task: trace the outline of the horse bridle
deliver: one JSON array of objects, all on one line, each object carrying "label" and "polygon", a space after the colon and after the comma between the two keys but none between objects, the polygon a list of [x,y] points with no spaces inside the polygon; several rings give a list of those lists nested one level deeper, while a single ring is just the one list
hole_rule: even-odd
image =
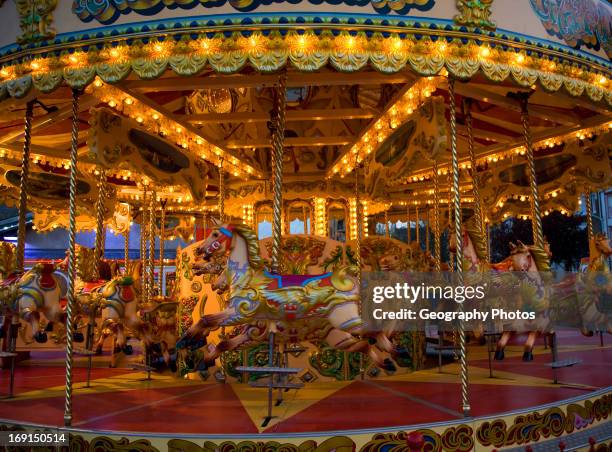
[{"label": "horse bridle", "polygon": [[208,247],[204,250],[204,254],[207,258],[213,255],[217,251],[221,249],[223,244],[229,242],[231,245],[231,241],[233,238],[233,227],[231,226],[226,227],[228,228],[222,227],[218,229],[221,234],[220,237],[212,241]]}]

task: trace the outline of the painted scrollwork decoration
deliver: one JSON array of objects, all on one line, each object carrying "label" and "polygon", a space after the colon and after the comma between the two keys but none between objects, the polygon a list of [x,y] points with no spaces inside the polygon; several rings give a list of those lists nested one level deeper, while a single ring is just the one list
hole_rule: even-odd
[{"label": "painted scrollwork decoration", "polygon": [[459,25],[478,28],[492,31],[496,29],[496,25],[490,18],[491,14],[491,10],[490,10],[493,0],[457,0],[456,4],[459,11],[459,14],[454,17],[454,21]]},{"label": "painted scrollwork decoration", "polygon": [[[141,0],[104,0],[100,1],[90,0],[73,0],[72,10],[83,22],[90,22],[94,19],[103,24],[110,24],[114,22],[121,16],[132,12],[142,15],[153,15],[165,8],[173,9],[178,7],[184,9],[192,9],[199,5],[206,7],[219,7],[227,3],[237,11],[246,12],[252,11],[261,6],[284,2],[285,0],[160,0],[145,1]],[[340,3],[360,6],[366,6],[370,3],[376,12],[384,14],[394,13],[405,14],[414,8],[423,11],[427,11],[433,7],[435,0],[344,0]],[[327,3],[336,4],[340,2],[330,0],[326,0]],[[319,4],[321,1],[309,0],[314,4]]]},{"label": "painted scrollwork decoration", "polygon": [[608,58],[612,58],[612,8],[603,1],[595,0],[530,0],[531,6],[549,34],[564,40],[569,45],[576,48],[583,46],[597,50],[603,48]]},{"label": "painted scrollwork decoration", "polygon": [[53,13],[57,5],[57,0],[16,0],[15,3],[19,17],[19,22],[22,34],[17,37],[17,43],[24,44],[48,40],[54,38],[56,34],[56,30],[53,26]]}]

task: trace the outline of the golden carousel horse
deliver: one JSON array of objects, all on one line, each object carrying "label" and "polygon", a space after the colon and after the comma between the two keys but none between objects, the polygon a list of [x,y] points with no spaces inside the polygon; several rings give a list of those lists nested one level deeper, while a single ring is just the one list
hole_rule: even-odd
[{"label": "golden carousel horse", "polygon": [[213,360],[223,351],[235,348],[250,340],[259,329],[254,323],[262,322],[275,332],[295,330],[303,336],[304,327],[314,321],[318,324],[312,328],[320,330],[322,324],[329,325],[324,339],[331,347],[347,351],[365,352],[380,367],[390,372],[396,369],[392,361],[381,354],[380,349],[391,353],[390,342],[379,333],[370,340],[359,338],[367,335],[357,305],[359,298],[357,281],[358,269],[354,266],[349,266],[321,275],[274,275],[265,270],[263,261],[259,254],[259,243],[253,231],[242,225],[227,224],[215,228],[197,249],[197,254],[207,261],[217,254],[228,254],[223,276],[216,281],[218,285],[224,277],[228,290],[228,307],[219,313],[206,315],[189,328],[177,344],[177,349],[197,349],[205,345],[205,338],[212,329],[223,326],[237,326],[252,325],[230,341],[217,345],[211,344],[205,349],[206,360]]},{"label": "golden carousel horse", "polygon": [[522,306],[529,306],[536,314],[535,320],[517,320],[507,325],[497,344],[495,360],[504,360],[504,350],[510,338],[518,331],[527,332],[527,338],[524,345],[523,361],[533,361],[533,348],[538,334],[552,334],[549,310],[552,291],[545,283],[542,273],[550,272],[549,253],[546,249],[539,248],[535,246],[527,246],[518,240],[517,244],[511,243],[510,266],[510,271],[525,273],[526,279],[520,281],[517,292],[517,302]]}]

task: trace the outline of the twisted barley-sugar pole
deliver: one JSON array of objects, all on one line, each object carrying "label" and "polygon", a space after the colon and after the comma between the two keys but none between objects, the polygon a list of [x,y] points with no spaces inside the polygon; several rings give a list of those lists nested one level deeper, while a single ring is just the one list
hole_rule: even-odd
[{"label": "twisted barley-sugar pole", "polygon": [[104,204],[106,193],[106,172],[101,169],[98,176],[98,194],[96,204],[96,234],[95,238],[94,265],[94,273],[99,280],[100,278],[100,261],[102,258],[104,253],[103,244],[104,244],[103,237],[105,233],[104,217],[106,212]]},{"label": "twisted barley-sugar pole", "polygon": [[147,234],[148,230],[147,225],[148,224],[147,217],[147,186],[143,184],[143,189],[141,209],[140,236],[140,264],[141,274],[140,276],[142,281],[141,288],[141,294],[145,301],[146,301],[148,290],[148,283],[147,270],[148,266],[147,249]]},{"label": "twisted barley-sugar pole", "polygon": [[530,197],[532,224],[533,240],[535,246],[540,249],[544,249],[544,242],[541,213],[539,201],[539,192],[536,175],[533,144],[530,127],[530,121],[528,107],[528,102],[531,92],[519,92],[515,93],[508,93],[508,96],[516,100],[519,104],[521,108],[521,117],[525,142],[530,190]]},{"label": "twisted barley-sugar pole", "polygon": [[24,257],[25,249],[26,227],[27,204],[28,192],[29,168],[29,164],[31,144],[32,122],[33,117],[34,101],[29,101],[26,106],[24,133],[24,141],[21,168],[20,193],[19,200],[18,223],[17,245],[16,252],[16,272],[21,274],[24,270]]},{"label": "twisted barley-sugar pole", "polygon": [[409,202],[407,202],[406,207],[407,227],[407,243],[410,244],[411,242],[411,224],[410,211],[410,207]]},{"label": "twisted barley-sugar pole", "polygon": [[70,426],[72,422],[72,381],[74,322],[73,314],[76,307],[75,288],[76,266],[75,240],[76,232],[76,195],[78,144],[79,120],[79,104],[80,90],[72,89],[72,119],[70,165],[69,188],[69,245],[68,268],[68,280],[66,314],[66,351],[65,366],[66,370],[65,379],[65,399],[64,422],[65,426]]},{"label": "twisted barley-sugar pole", "polygon": [[[456,283],[459,287],[463,285],[463,248],[461,216],[461,207],[459,185],[459,173],[457,139],[455,87],[455,80],[449,76],[448,84],[450,115],[451,147],[452,175],[453,202],[452,206],[454,214],[454,224],[453,226],[456,240],[456,254],[455,261]],[[463,320],[459,320],[459,327],[460,367],[462,408],[465,418],[470,415],[469,391],[466,341],[465,324]],[[464,309],[463,303],[459,303],[459,311],[463,313]]]},{"label": "twisted barley-sugar pole", "polygon": [[160,201],[161,208],[160,217],[160,234],[159,253],[160,257],[159,272],[159,295],[164,297],[164,263],[165,241],[165,219],[167,199],[165,199]]},{"label": "twisted barley-sugar pole", "polygon": [[433,214],[434,218],[434,252],[435,272],[441,272],[441,251],[440,228],[440,218],[439,199],[440,201],[439,184],[438,164],[436,160],[433,165],[434,179],[434,197],[433,201],[434,205],[434,210]]},{"label": "twisted barley-sugar pole", "polygon": [[154,189],[151,194],[149,205],[149,214],[148,231],[149,249],[148,276],[149,280],[148,287],[148,296],[146,302],[150,302],[153,296],[153,292],[155,287],[154,273],[155,265],[155,221],[156,217],[155,213],[156,193]]},{"label": "twisted barley-sugar pole", "polygon": [[225,213],[224,209],[225,191],[225,174],[223,168],[224,159],[221,157],[219,165],[219,177],[218,204],[218,208],[219,220],[221,224],[225,223]]},{"label": "twisted barley-sugar pole", "polygon": [[593,227],[592,208],[591,192],[587,190],[584,194],[585,202],[586,215],[587,225],[588,238],[589,242],[593,239],[594,235]]},{"label": "twisted barley-sugar pole", "polygon": [[418,203],[415,207],[415,221],[416,237],[415,237],[418,247],[421,248],[420,233],[420,220]]},{"label": "twisted barley-sugar pole", "polygon": [[128,209],[127,226],[124,232],[124,275],[128,276],[129,256],[129,243],[131,224],[131,206],[128,205]]},{"label": "twisted barley-sugar pole", "polygon": [[[357,225],[355,251],[356,264],[358,271],[357,277],[358,289],[358,310],[360,317],[362,313],[362,299],[361,295],[362,281],[362,264],[361,251],[362,245],[363,225],[361,211],[361,205],[359,181],[360,175],[360,166],[358,161],[356,159],[354,173],[355,171],[354,190],[356,217],[356,227]],[[365,378],[365,366],[363,353],[359,353],[359,369],[362,381]]]},{"label": "twisted barley-sugar pole", "polygon": [[280,268],[280,256],[282,225],[282,188],[283,184],[282,177],[284,142],[286,98],[286,73],[284,72],[280,75],[278,86],[275,92],[273,116],[272,121],[270,121],[270,128],[272,135],[272,144],[273,150],[272,159],[273,181],[273,211],[272,234],[273,240],[271,262],[271,269],[273,273],[278,273]]},{"label": "twisted barley-sugar pole", "polygon": [[470,172],[472,181],[474,200],[474,210],[476,225],[478,231],[481,237],[485,237],[484,222],[482,207],[482,201],[479,186],[479,181],[477,173],[477,164],[475,154],[475,146],[473,130],[473,120],[471,111],[472,103],[472,99],[466,98],[463,103],[463,111],[464,113],[468,136],[468,146],[470,162]]}]

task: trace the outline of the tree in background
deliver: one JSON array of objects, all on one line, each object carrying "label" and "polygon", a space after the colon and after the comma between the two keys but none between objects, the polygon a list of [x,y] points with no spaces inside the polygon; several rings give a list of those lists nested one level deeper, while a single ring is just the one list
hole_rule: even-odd
[{"label": "tree in background", "polygon": [[[558,212],[553,212],[549,215],[543,217],[543,226],[544,234],[549,242],[552,255],[552,262],[561,266],[568,271],[577,269],[581,258],[588,256],[588,243],[585,216],[581,215],[565,216]],[[491,231],[492,257],[492,262],[499,262],[508,256],[510,252],[509,243],[519,240],[526,244],[532,244],[532,234],[531,221],[511,218],[499,225],[493,227]]]}]

